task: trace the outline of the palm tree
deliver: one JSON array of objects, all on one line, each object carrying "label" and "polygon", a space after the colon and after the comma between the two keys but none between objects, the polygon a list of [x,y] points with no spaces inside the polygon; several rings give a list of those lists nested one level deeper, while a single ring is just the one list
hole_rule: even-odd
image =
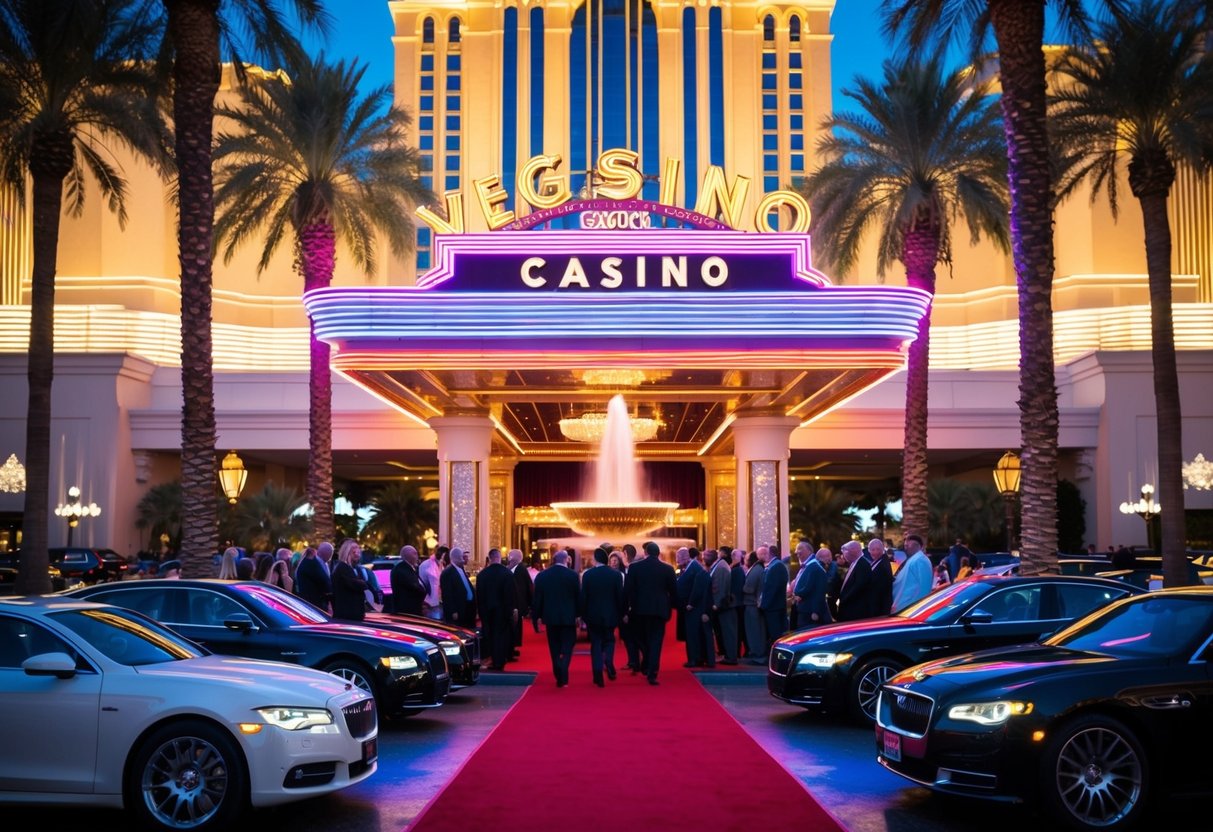
[{"label": "palm tree", "polygon": [[[411,205],[432,200],[420,177],[421,164],[417,151],[404,142],[409,119],[402,109],[384,106],[391,100],[391,88],[382,85],[364,96],[357,90],[366,67],[342,62],[329,66],[321,56],[300,66],[290,83],[277,77],[242,87],[242,107],[218,109],[218,113],[234,123],[236,130],[220,136],[215,150],[218,220],[214,233],[228,262],[240,244],[264,230],[259,272],[266,270],[289,229],[305,291],[332,285],[338,236],[346,244],[354,260],[368,275],[374,272],[376,232],[383,232],[396,255],[410,250],[414,234]],[[309,448],[307,495],[313,509],[317,537],[330,540],[334,534],[331,432],[331,375],[328,344],[318,339],[313,328],[311,336]]]},{"label": "palm tree", "polygon": [[245,69],[231,31],[245,32],[255,54],[277,68],[300,60],[302,49],[283,19],[281,5],[286,5],[303,25],[324,30],[328,22],[320,0],[292,0],[284,4],[262,0],[162,0],[167,16],[167,47],[172,51],[173,110],[179,215],[178,246],[181,275],[181,311],[183,404],[181,466],[184,523],[181,553],[182,575],[210,572],[212,557],[217,548],[217,504],[214,498],[216,478],[215,442],[216,438],[212,361],[212,250],[214,215],[212,167],[213,109],[221,75],[221,43],[226,45],[237,73]]},{"label": "palm tree", "polygon": [[23,552],[17,586],[19,594],[51,591],[47,568],[51,405],[54,358],[54,301],[60,222],[66,190],[67,208],[75,216],[82,211],[86,175],[97,180],[109,208],[125,224],[126,183],[111,161],[110,147],[123,146],[163,166],[167,165],[166,136],[158,107],[157,82],[151,62],[136,60],[151,51],[154,30],[143,10],[144,0],[0,0],[0,184],[25,199],[27,176],[32,182],[33,263],[28,356],[28,403],[25,446],[27,478],[23,519]]},{"label": "palm tree", "polygon": [[1046,121],[1046,79],[1043,43],[1046,4],[1056,8],[1062,21],[1081,32],[1087,18],[1083,0],[883,0],[886,31],[904,33],[913,48],[967,37],[971,53],[976,60],[991,28],[997,44],[1000,98],[1007,149],[1011,200],[1010,229],[1013,261],[1019,290],[1020,420],[1023,470],[1021,484],[1021,568],[1024,575],[1057,570],[1056,494],[1059,414],[1054,373],[1052,291],[1054,266],[1052,169]]},{"label": "palm tree", "polygon": [[1056,134],[1065,152],[1060,191],[1068,194],[1080,181],[1091,180],[1093,196],[1106,188],[1114,216],[1117,208],[1117,178],[1121,160],[1127,161],[1129,187],[1142,209],[1150,299],[1154,393],[1156,402],[1161,551],[1165,586],[1180,586],[1190,582],[1187,560],[1182,465],[1182,421],[1172,318],[1171,235],[1167,205],[1178,162],[1204,169],[1213,158],[1213,58],[1207,50],[1208,11],[1202,2],[1143,0],[1127,9],[1117,9],[1099,26],[1092,46],[1067,50],[1057,68],[1064,80],[1050,103]]},{"label": "palm tree", "polygon": [[297,491],[268,482],[262,491],[242,498],[235,513],[234,526],[238,539],[256,548],[268,550],[279,545],[291,545],[306,538],[311,528],[311,521],[303,511],[306,501]]},{"label": "palm tree", "polygon": [[938,545],[950,545],[956,537],[963,537],[968,527],[966,518],[974,509],[971,491],[961,482],[948,478],[938,478],[930,482],[928,489],[928,504],[930,527],[934,533],[928,540]]},{"label": "palm tree", "polygon": [[800,539],[808,541],[815,547],[819,545],[828,545],[836,551],[844,543],[852,539],[858,528],[858,516],[848,512],[853,502],[849,494],[820,481],[812,480],[798,480],[793,484],[789,498],[790,524],[797,532]]},{"label": "palm tree", "polygon": [[374,512],[363,529],[364,533],[380,536],[385,554],[395,554],[404,544],[412,544],[424,553],[423,532],[438,524],[438,505],[436,501],[424,499],[418,486],[412,483],[394,482],[386,485],[371,497],[370,505]]},{"label": "palm tree", "polygon": [[174,551],[179,547],[181,532],[181,487],[179,481],[153,486],[140,500],[137,506],[137,528],[148,530],[149,540],[148,549],[164,534],[169,538],[169,548]]},{"label": "palm tree", "polygon": [[[857,263],[865,233],[875,227],[880,229],[877,265],[881,278],[895,261],[905,266],[908,285],[935,294],[935,265],[952,261],[952,223],[963,218],[974,241],[985,233],[1005,252],[1008,245],[1006,157],[997,110],[981,84],[974,89],[969,76],[959,71],[945,77],[939,56],[920,64],[907,60],[885,62],[882,84],[861,78],[843,94],[859,103],[862,114],[840,113],[825,119],[819,149],[827,161],[807,178],[804,188],[812,202],[815,238],[831,241],[821,253],[843,273]],[[928,367],[930,311],[922,318],[908,357],[902,486],[903,531],[925,536],[928,531],[927,484]]]}]

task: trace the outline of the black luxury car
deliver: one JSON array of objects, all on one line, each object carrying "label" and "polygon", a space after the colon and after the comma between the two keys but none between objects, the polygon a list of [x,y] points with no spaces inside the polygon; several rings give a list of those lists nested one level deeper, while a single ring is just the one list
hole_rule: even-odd
[{"label": "black luxury car", "polygon": [[[154,579],[102,584],[70,590],[64,595],[94,600],[136,610],[216,653],[288,662],[321,669],[347,679],[373,694],[382,715],[406,715],[416,709],[440,706],[449,692],[451,679],[444,649],[433,641],[406,632],[400,627],[335,621],[310,604],[281,589],[256,581]],[[458,650],[458,646],[448,641],[447,649]]]},{"label": "black luxury car", "polygon": [[771,650],[767,678],[771,695],[807,709],[844,712],[861,721],[873,722],[881,684],[901,669],[927,660],[975,650],[1036,641],[1109,602],[1144,591],[1121,581],[1090,577],[1034,576],[974,577],[942,588],[897,614],[801,630],[776,640]]},{"label": "black luxury car", "polygon": [[893,676],[880,692],[875,736],[879,762],[893,772],[938,792],[1005,801],[1037,802],[1049,816],[1077,830],[1121,830],[1140,824],[1152,804],[1168,797],[1207,797],[1213,794],[1207,753],[1213,741],[1213,587],[1186,587],[1136,595],[1099,610],[1039,644],[977,652],[917,665]]},{"label": "black luxury car", "polygon": [[379,613],[367,612],[365,622],[369,625],[399,629],[439,643],[447,657],[451,678],[451,690],[457,690],[472,686],[478,682],[481,668],[480,637],[477,631],[449,623],[423,617],[385,611]]},{"label": "black luxury car", "polygon": [[50,564],[58,568],[63,578],[69,585],[76,582],[90,583],[121,580],[129,569],[128,561],[111,548],[75,547],[53,547],[48,550]]}]

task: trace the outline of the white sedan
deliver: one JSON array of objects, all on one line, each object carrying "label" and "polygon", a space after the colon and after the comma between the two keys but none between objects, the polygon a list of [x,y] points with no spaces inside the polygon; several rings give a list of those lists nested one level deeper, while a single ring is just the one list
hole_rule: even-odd
[{"label": "white sedan", "polygon": [[0,803],[127,808],[141,825],[182,830],[223,829],[250,807],[265,807],[336,791],[369,777],[377,768],[377,716],[373,699],[366,692],[322,671],[279,663],[213,655],[140,614],[104,604],[48,596],[0,598]]}]

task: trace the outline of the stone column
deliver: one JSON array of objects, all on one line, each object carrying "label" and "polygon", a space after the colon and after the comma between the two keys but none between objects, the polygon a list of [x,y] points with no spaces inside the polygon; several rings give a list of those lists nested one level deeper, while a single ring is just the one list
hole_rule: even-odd
[{"label": "stone column", "polygon": [[740,416],[732,426],[736,464],[736,544],[751,551],[760,546],[779,543],[781,554],[787,554],[789,543],[788,469],[790,435],[799,425],[799,419],[782,415]]},{"label": "stone column", "polygon": [[494,425],[486,415],[460,414],[432,418],[428,424],[436,432],[439,469],[440,518],[439,523],[439,542],[454,548],[459,547],[470,554],[469,566],[476,567],[482,565],[489,546],[489,496],[490,452]]},{"label": "stone column", "polygon": [[739,546],[736,526],[737,512],[736,462],[732,456],[715,456],[701,460],[701,464],[705,471],[705,483],[706,491],[704,504],[707,510],[707,520],[705,545],[710,548],[726,545]]}]

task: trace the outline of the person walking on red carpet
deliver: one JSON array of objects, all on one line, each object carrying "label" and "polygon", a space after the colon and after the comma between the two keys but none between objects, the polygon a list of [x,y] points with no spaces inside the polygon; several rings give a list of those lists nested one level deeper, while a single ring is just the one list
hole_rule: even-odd
[{"label": "person walking on red carpet", "polygon": [[502,671],[512,657],[513,643],[513,625],[519,615],[514,578],[502,561],[501,549],[491,548],[487,556],[487,565],[478,575],[476,588],[477,600],[482,626],[482,642],[487,648],[492,664],[484,669]]},{"label": "person walking on red carpet", "polygon": [[568,552],[559,549],[552,557],[552,566],[540,572],[534,579],[535,590],[532,605],[531,619],[536,633],[540,632],[539,621],[544,622],[556,685],[561,688],[569,685],[569,667],[576,639],[580,590],[580,582],[577,575],[568,565]]},{"label": "person walking on red carpet", "polygon": [[580,594],[580,612],[587,629],[591,647],[591,662],[593,681],[596,686],[604,688],[603,671],[613,681],[617,675],[614,663],[615,631],[622,616],[624,605],[623,583],[615,570],[607,565],[608,552],[600,547],[593,553],[594,565],[582,575]]},{"label": "person walking on red carpet", "polygon": [[512,655],[513,659],[519,659],[522,640],[522,632],[523,620],[530,616],[530,610],[534,589],[533,579],[523,560],[523,556],[521,550],[515,548],[510,550],[507,556],[507,566],[513,574],[518,615],[513,625],[513,644]]},{"label": "person walking on red carpet", "polygon": [[651,685],[657,685],[661,652],[666,626],[676,599],[676,579],[673,567],[661,561],[659,545],[652,540],[644,544],[645,557],[636,561],[629,569],[625,581],[625,592],[628,611],[625,621],[636,626],[635,634],[639,645],[641,669]]}]

